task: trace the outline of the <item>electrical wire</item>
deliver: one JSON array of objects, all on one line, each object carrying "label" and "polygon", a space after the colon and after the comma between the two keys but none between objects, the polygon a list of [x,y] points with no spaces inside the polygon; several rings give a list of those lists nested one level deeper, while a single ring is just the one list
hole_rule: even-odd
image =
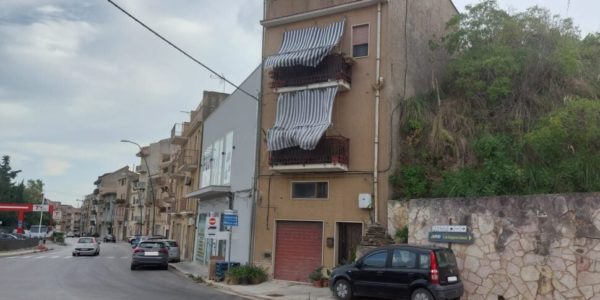
[{"label": "electrical wire", "polygon": [[200,65],[219,78],[237,89],[249,96],[260,103],[260,99],[246,91],[232,82],[195,58],[174,44],[158,33],[141,21],[111,0],[106,0],[111,4],[142,26],[162,40],[171,46],[190,59]]}]

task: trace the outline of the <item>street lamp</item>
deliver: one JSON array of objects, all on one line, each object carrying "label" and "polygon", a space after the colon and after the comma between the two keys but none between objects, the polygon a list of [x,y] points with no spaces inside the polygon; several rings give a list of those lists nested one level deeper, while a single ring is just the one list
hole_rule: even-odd
[{"label": "street lamp", "polygon": [[151,232],[153,236],[154,234],[155,220],[155,204],[154,193],[150,171],[146,157],[143,153],[142,148],[139,144],[130,140],[122,139],[120,142],[133,144],[136,145],[139,149],[140,156],[143,160],[145,164],[148,174],[148,182],[150,191],[152,207],[152,225]]}]

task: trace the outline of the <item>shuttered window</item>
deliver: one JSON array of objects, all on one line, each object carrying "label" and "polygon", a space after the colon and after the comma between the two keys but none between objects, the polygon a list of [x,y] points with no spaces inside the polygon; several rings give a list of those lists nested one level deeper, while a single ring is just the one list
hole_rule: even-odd
[{"label": "shuttered window", "polygon": [[368,56],[369,32],[369,27],[368,23],[363,25],[352,26],[352,57],[363,57]]}]

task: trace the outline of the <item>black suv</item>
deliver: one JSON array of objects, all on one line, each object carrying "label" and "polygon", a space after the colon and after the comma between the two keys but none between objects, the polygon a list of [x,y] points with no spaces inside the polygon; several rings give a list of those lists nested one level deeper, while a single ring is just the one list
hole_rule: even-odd
[{"label": "black suv", "polygon": [[391,245],[371,250],[354,263],[336,268],[332,271],[330,288],[338,299],[346,300],[356,296],[380,297],[384,298],[422,300],[445,299],[459,299],[463,294],[464,288],[460,278],[455,256],[451,249],[434,246],[400,245]]}]

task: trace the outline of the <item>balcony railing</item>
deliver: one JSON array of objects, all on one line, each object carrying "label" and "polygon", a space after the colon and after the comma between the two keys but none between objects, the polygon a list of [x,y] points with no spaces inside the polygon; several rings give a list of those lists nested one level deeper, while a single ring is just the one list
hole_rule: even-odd
[{"label": "balcony railing", "polygon": [[186,143],[187,141],[187,137],[183,136],[184,128],[186,127],[187,123],[177,123],[172,127],[171,134],[171,143],[177,145],[182,145]]},{"label": "balcony railing", "polygon": [[181,149],[177,154],[177,164],[178,166],[177,171],[180,172],[190,171],[194,170],[198,168],[199,162],[199,151],[195,149]]},{"label": "balcony railing", "polygon": [[316,68],[303,66],[283,67],[273,69],[270,74],[272,80],[270,88],[277,89],[288,87],[293,87],[330,82],[338,82],[344,85],[348,89],[351,82],[351,74],[352,64],[350,60],[339,54],[328,55]]},{"label": "balcony railing", "polygon": [[314,150],[305,150],[295,147],[270,152],[269,162],[272,170],[283,172],[343,172],[348,171],[349,157],[349,139],[341,136],[329,136],[321,139]]}]

